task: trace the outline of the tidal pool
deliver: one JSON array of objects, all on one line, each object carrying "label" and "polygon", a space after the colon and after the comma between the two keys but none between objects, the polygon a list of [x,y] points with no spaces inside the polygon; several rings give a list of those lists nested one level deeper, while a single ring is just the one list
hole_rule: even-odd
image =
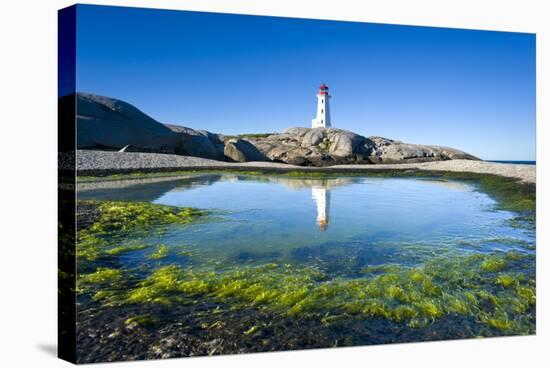
[{"label": "tidal pool", "polygon": [[499,203],[474,182],[436,178],[346,176],[325,178],[221,173],[188,175],[172,178],[111,182],[79,189],[78,196],[82,208],[91,208],[92,219],[80,227],[78,245],[78,302],[77,325],[79,360],[84,362],[230,353],[520,334],[535,333],[535,224],[517,221],[523,214],[500,209]]}]

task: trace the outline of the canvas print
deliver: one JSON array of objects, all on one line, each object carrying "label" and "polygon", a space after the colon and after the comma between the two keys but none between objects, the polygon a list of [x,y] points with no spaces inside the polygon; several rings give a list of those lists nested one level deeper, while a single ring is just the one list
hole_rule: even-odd
[{"label": "canvas print", "polygon": [[104,6],[76,5],[59,11],[59,357],[78,363],[153,359],[522,335],[536,333],[535,34]]}]

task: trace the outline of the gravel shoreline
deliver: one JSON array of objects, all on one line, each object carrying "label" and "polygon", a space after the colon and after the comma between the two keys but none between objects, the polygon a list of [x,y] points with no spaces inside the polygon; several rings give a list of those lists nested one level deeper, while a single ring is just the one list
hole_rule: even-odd
[{"label": "gravel shoreline", "polygon": [[[413,170],[464,172],[483,174],[489,174],[518,179],[522,182],[536,184],[536,165],[495,163],[491,162],[467,160],[455,160],[418,163],[364,165],[343,165],[324,167],[306,167],[270,162],[257,162],[233,163],[218,161],[196,157],[165,154],[129,152],[96,151],[91,150],[77,150],[76,163],[78,175],[103,175],[144,171],[157,172],[161,171],[215,169],[253,170],[257,169],[277,171],[291,171],[334,172],[384,170]],[[64,162],[60,156],[60,163]]]}]

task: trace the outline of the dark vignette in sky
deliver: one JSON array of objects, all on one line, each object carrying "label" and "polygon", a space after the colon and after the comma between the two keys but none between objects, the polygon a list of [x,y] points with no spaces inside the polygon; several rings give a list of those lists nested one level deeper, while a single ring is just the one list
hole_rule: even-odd
[{"label": "dark vignette in sky", "polygon": [[535,160],[535,34],[482,31],[377,24],[115,7],[79,5],[77,19],[77,90],[118,98],[131,103],[157,120],[228,134],[281,131],[290,126],[309,126],[315,112],[317,87],[322,82],[328,83],[332,96],[331,104],[333,125],[367,136],[378,135],[413,143],[432,144],[455,147],[487,160]]}]

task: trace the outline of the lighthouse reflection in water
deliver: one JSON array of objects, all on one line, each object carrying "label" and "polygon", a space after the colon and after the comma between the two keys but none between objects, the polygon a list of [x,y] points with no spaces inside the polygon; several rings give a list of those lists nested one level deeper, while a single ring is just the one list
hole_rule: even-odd
[{"label": "lighthouse reflection in water", "polygon": [[319,227],[323,231],[327,229],[329,222],[330,196],[330,190],[328,190],[324,187],[318,186],[312,186],[312,197],[316,205],[317,209],[317,215],[316,220]]}]

